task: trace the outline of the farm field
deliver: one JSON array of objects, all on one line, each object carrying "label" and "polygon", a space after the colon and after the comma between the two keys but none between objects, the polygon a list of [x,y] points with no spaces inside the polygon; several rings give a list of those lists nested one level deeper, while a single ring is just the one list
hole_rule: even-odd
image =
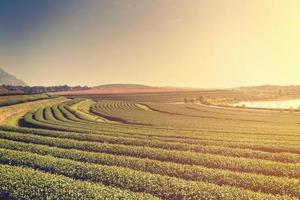
[{"label": "farm field", "polygon": [[[174,104],[170,103],[114,101],[109,100],[97,101],[82,98],[68,99],[59,98],[50,104],[38,106],[18,118],[20,123],[1,125],[0,130],[0,194],[1,198],[14,199],[56,198],[67,199],[226,199],[300,199],[300,113],[214,107],[197,104]],[[59,185],[64,184],[64,191]],[[35,179],[30,179],[33,174]]]},{"label": "farm field", "polygon": [[300,200],[300,80],[299,37],[300,1],[281,1],[259,0],[254,1],[156,0],[13,0],[0,0],[0,200]]},{"label": "farm field", "polygon": [[112,88],[108,91],[102,92],[96,89],[86,90],[73,91],[69,91],[62,93],[62,94],[71,98],[86,98],[96,100],[109,100],[120,101],[141,102],[170,103],[179,102],[183,102],[185,98],[189,100],[193,99],[197,99],[202,96],[207,104],[222,105],[226,105],[234,103],[238,103],[242,101],[260,101],[279,100],[300,99],[300,88],[297,86],[286,86],[282,87],[278,86],[259,86],[257,87],[245,87],[230,89],[192,89],[178,90],[174,89],[169,91],[161,92],[157,91],[147,92],[134,92],[128,93],[124,92],[116,93],[114,92],[119,88]]}]

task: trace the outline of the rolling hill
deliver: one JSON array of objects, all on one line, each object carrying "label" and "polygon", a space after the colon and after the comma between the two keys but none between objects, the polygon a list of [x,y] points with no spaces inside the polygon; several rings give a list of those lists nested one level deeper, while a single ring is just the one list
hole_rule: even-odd
[{"label": "rolling hill", "polygon": [[63,92],[59,92],[59,94],[67,95],[68,94],[120,94],[139,93],[147,93],[162,92],[181,91],[192,90],[190,89],[185,88],[167,87],[157,87],[144,85],[136,84],[107,84],[103,85],[97,86],[87,90],[67,91]]}]

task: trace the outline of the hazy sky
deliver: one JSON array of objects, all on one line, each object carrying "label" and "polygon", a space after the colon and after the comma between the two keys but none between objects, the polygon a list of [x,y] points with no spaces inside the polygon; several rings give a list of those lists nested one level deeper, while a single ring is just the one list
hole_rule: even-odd
[{"label": "hazy sky", "polygon": [[31,85],[52,85],[56,84],[85,85],[97,85],[105,83],[132,83],[197,87],[226,87],[267,84],[300,84],[300,0],[186,0],[0,0],[0,67],[15,75]]}]

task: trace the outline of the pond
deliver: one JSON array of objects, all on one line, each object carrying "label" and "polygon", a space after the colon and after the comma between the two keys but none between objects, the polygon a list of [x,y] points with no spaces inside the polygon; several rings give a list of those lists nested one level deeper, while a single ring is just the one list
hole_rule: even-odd
[{"label": "pond", "polygon": [[241,102],[233,104],[232,105],[232,106],[237,107],[237,106],[240,107],[259,108],[276,109],[291,109],[289,108],[295,109],[299,109],[300,107],[300,99],[294,99],[292,100],[285,100],[267,101],[253,101]]}]

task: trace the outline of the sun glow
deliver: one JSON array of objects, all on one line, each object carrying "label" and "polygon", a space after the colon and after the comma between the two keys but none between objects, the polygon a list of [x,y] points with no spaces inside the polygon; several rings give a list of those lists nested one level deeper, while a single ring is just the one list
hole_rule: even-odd
[{"label": "sun glow", "polygon": [[[53,12],[43,12],[32,6],[22,10],[26,17],[16,19],[8,14],[12,19],[10,27],[0,22],[0,38],[7,44],[0,47],[0,64],[31,84],[43,85],[65,83],[65,76],[59,74],[69,74],[68,84],[80,84],[97,85],[103,83],[138,83],[154,85],[167,85],[197,87],[228,87],[246,85],[275,84],[300,84],[298,76],[300,72],[299,62],[300,18],[300,2],[295,0],[287,1],[256,0],[243,2],[235,0],[223,1],[173,0],[157,1],[148,0],[140,1],[131,0],[117,1],[102,1],[89,1],[82,3],[75,1],[70,5],[65,1],[52,7]],[[30,18],[28,13],[34,13],[35,18]],[[28,25],[23,27],[18,26],[23,23]],[[31,80],[32,75],[37,78]]]}]

